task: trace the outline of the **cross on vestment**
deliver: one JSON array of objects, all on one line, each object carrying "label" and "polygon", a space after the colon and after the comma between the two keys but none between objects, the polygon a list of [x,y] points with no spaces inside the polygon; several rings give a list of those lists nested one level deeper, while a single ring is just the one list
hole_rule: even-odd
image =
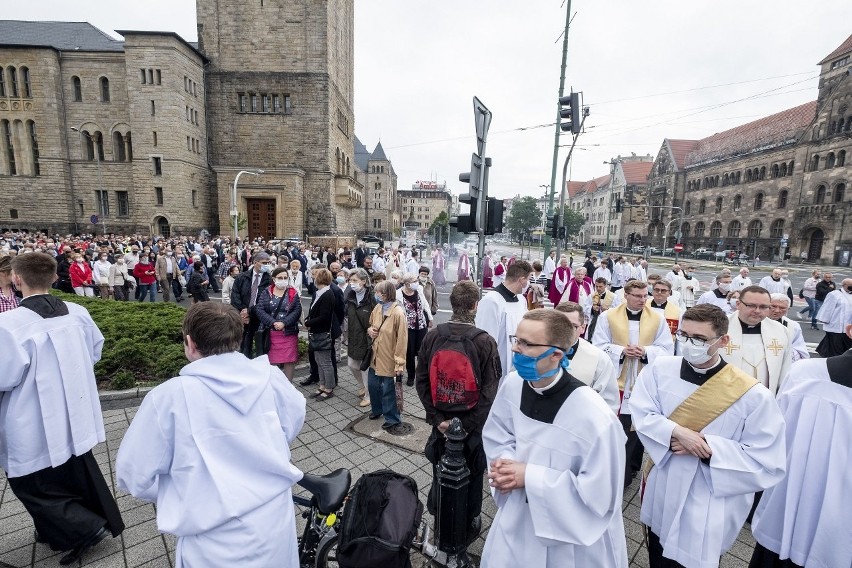
[{"label": "cross on vestment", "polygon": [[778,351],[784,351],[784,346],[777,342],[777,338],[773,338],[771,343],[766,346],[766,348],[773,351],[773,355],[776,356],[778,355]]},{"label": "cross on vestment", "polygon": [[741,346],[736,344],[732,342],[729,342],[727,346],[725,347],[727,355],[731,355],[734,351],[740,349]]}]

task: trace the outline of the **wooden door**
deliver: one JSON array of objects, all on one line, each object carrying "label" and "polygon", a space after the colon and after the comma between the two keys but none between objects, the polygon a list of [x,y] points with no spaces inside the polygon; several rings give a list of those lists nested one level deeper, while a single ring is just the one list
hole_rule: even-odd
[{"label": "wooden door", "polygon": [[268,240],[276,236],[276,203],[275,199],[247,199],[248,219],[248,231],[249,239],[254,239],[258,237]]}]

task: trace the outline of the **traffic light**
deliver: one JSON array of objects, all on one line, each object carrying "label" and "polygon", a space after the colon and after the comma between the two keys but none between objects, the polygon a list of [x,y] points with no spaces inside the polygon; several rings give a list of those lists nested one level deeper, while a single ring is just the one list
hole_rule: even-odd
[{"label": "traffic light", "polygon": [[459,176],[459,182],[469,183],[469,191],[468,193],[471,198],[476,199],[479,197],[481,189],[480,185],[482,162],[482,158],[478,155],[474,153],[471,158],[471,171],[462,173]]},{"label": "traffic light", "polygon": [[560,129],[564,132],[570,132],[577,135],[580,131],[580,108],[579,93],[571,93],[570,95],[564,96],[559,98],[560,110],[560,118],[569,120],[560,123]]},{"label": "traffic light", "polygon": [[487,203],[487,216],[485,234],[488,235],[492,235],[498,233],[502,233],[503,227],[504,201],[496,198],[488,198]]},{"label": "traffic light", "polygon": [[566,228],[565,226],[562,226],[558,227],[558,238],[561,239],[565,239],[566,237]]},{"label": "traffic light", "polygon": [[623,209],[623,203],[620,197],[616,200],[615,208],[615,212],[618,213],[622,213]]},{"label": "traffic light", "polygon": [[557,238],[558,236],[557,226],[558,220],[558,215],[554,215],[551,217],[547,217],[546,222],[546,229],[552,238]]},{"label": "traffic light", "polygon": [[470,213],[466,215],[459,215],[456,217],[451,217],[449,220],[449,225],[456,228],[459,233],[473,233],[477,232],[476,223],[478,200],[474,198],[471,198],[470,194],[463,194],[458,197],[460,202],[469,204],[470,208]]}]

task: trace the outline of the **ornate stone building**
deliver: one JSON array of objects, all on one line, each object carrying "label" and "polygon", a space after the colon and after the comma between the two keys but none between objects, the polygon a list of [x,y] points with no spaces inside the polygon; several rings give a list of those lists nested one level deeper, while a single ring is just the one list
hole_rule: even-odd
[{"label": "ornate stone building", "polygon": [[365,183],[364,198],[364,222],[365,232],[388,241],[399,235],[401,225],[397,187],[397,176],[390,161],[386,155],[380,141],[371,154],[356,137],[356,161],[359,167],[364,173]]},{"label": "ornate stone building", "polygon": [[848,188],[850,171],[846,156],[852,149],[852,41],[851,37],[821,62],[818,99],[700,140],[665,139],[648,178],[649,219],[644,233],[654,246],[661,246],[667,226],[669,242],[675,242],[679,226],[687,252],[702,247],[714,250],[740,250],[765,260],[783,255],[787,251],[797,257],[804,250],[809,261],[848,265],[852,251],[852,231],[845,228],[847,217],[852,218]]},{"label": "ornate stone building", "polygon": [[417,224],[418,229],[424,234],[443,211],[448,215],[452,206],[452,197],[446,186],[446,182],[426,181],[415,181],[409,189],[402,189],[398,191],[398,198],[401,214],[400,218],[404,226],[410,221]]}]

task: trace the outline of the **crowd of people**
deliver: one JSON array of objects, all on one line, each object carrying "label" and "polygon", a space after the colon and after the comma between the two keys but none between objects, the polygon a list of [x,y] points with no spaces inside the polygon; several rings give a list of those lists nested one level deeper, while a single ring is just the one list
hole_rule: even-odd
[{"label": "crowd of people", "polygon": [[[483,277],[490,276],[491,289],[484,294],[472,280],[466,253],[459,256],[459,277],[450,294],[451,321],[436,325],[436,278],[444,279],[444,256],[437,250],[426,267],[415,250],[313,250],[303,244],[202,242],[188,240],[118,241],[141,252],[138,262],[154,273],[146,295],[156,286],[180,299],[181,262],[189,251],[195,284],[182,331],[188,364],[178,376],[151,391],[123,440],[116,465],[118,486],[159,506],[159,530],[179,535],[178,555],[187,563],[240,564],[248,542],[261,542],[258,565],[296,565],[291,487],[300,475],[287,450],[305,420],[305,399],[292,384],[300,326],[307,332],[310,373],[300,384],[317,387],[311,397],[320,402],[335,396],[342,343],[364,408],[392,434],[400,429],[399,393],[404,383],[415,387],[433,431],[423,451],[438,471],[445,435],[456,417],[462,424],[470,478],[467,513],[469,542],[481,531],[482,485],[487,477],[498,511],[486,538],[482,567],[571,566],[628,567],[622,512],[623,490],[639,476],[643,491],[641,509],[651,567],[715,567],[748,521],[757,542],[751,566],[846,566],[852,562],[852,540],[841,537],[852,510],[843,439],[852,422],[849,360],[852,343],[852,278],[835,288],[831,275],[815,271],[799,292],[808,308],[797,313],[825,326],[819,359],[809,359],[797,322],[786,316],[796,293],[780,268],[755,285],[745,267],[735,276],[723,270],[704,291],[689,266],[674,265],[667,274],[649,274],[643,259],[589,257],[576,268],[569,256],[534,264],[515,258],[483,258]],[[1,459],[12,489],[34,519],[39,539],[67,553],[61,563],[73,563],[101,540],[124,529],[111,495],[90,467],[92,446],[105,439],[92,369],[104,340],[84,309],[47,295],[68,257],[69,281],[118,299],[111,275],[124,250],[114,242],[92,246],[53,241],[32,247],[15,242],[17,253],[0,258],[0,306],[16,304],[0,315],[0,340],[11,352],[0,379]],[[206,302],[199,289],[218,286],[217,275],[228,288],[227,302]],[[15,426],[26,415],[44,425],[41,435],[23,437]],[[75,364],[60,363],[53,345],[74,345]],[[85,385],[85,397],[64,389],[36,388],[55,382]],[[65,511],[50,504],[68,494],[81,495],[77,506]],[[309,309],[302,313],[301,288],[310,295]],[[84,257],[79,277],[70,274],[78,256]],[[435,514],[437,496],[431,491],[426,505]],[[60,318],[48,328],[40,323],[45,318]],[[53,484],[63,478],[60,496]],[[84,254],[97,252],[91,265]]]}]

